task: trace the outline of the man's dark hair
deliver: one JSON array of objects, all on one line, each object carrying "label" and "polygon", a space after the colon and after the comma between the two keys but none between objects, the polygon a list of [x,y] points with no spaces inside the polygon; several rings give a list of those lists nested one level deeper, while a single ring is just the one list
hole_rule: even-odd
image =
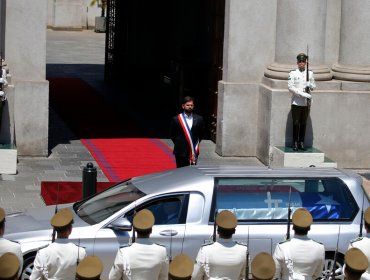
[{"label": "man's dark hair", "polygon": [[231,238],[234,233],[235,233],[235,229],[226,229],[219,227],[217,229],[219,235],[223,235],[221,236],[226,239]]},{"label": "man's dark hair", "polygon": [[346,266],[345,269],[346,270],[348,274],[350,274],[351,279],[360,279],[362,275],[364,272],[355,271],[350,268],[351,267]]},{"label": "man's dark hair", "polygon": [[5,225],[5,219],[3,219],[0,223],[0,228],[3,228]]},{"label": "man's dark hair", "polygon": [[73,222],[71,223],[70,224],[63,227],[56,227],[55,230],[57,233],[62,233],[68,230],[70,230],[70,229],[72,226]]},{"label": "man's dark hair", "polygon": [[293,226],[293,230],[294,230],[296,234],[301,235],[307,235],[309,230],[310,230],[310,227],[306,228],[302,228],[296,227],[294,224]]},{"label": "man's dark hair", "polygon": [[184,104],[190,101],[193,101],[194,103],[194,98],[190,96],[185,96],[183,100],[182,104]]},{"label": "man's dark hair", "polygon": [[135,230],[137,233],[138,234],[143,235],[147,235],[152,233],[152,228],[144,230],[140,230],[135,228]]}]

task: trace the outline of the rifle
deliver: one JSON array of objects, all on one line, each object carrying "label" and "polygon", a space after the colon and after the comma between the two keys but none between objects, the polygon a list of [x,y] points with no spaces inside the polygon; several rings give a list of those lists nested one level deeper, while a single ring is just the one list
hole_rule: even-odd
[{"label": "rifle", "polygon": [[213,232],[213,236],[212,238],[213,242],[216,242],[216,238],[217,226],[216,222],[217,212],[218,212],[217,209],[215,209],[214,218]]},{"label": "rifle", "polygon": [[[132,232],[131,245],[133,242],[134,244],[136,240],[135,233],[135,229],[133,225],[132,226]],[[134,218],[136,214],[136,203],[135,201],[135,206],[134,210],[133,217]]]},{"label": "rifle", "polygon": [[362,237],[363,225],[363,221],[364,213],[363,209],[364,205],[364,193],[363,196],[362,205],[361,214],[360,229],[359,233],[359,237]]},{"label": "rifle", "polygon": [[330,273],[325,276],[326,280],[335,280],[335,273],[337,260],[338,254],[338,250],[340,234],[340,229],[341,231],[340,225],[339,227],[337,241],[335,254],[334,255],[334,259],[332,269]]},{"label": "rifle", "polygon": [[246,259],[246,274],[245,279],[249,279],[249,256],[250,258],[249,253],[249,227],[248,225],[248,229],[247,244]]},{"label": "rifle", "polygon": [[[309,82],[309,64],[308,53],[309,49],[308,48],[308,44],[307,46],[307,50],[306,67],[306,82]],[[309,86],[306,86],[305,91],[306,93],[310,94],[310,90]],[[310,109],[311,103],[311,99],[307,99],[307,105]]]},{"label": "rifle", "polygon": [[290,220],[291,212],[291,185],[289,189],[289,193],[288,210],[288,215],[287,220],[288,218],[287,225],[287,231],[286,238],[287,240],[290,239],[290,230],[291,218]]},{"label": "rifle", "polygon": [[[58,211],[58,207],[59,195],[60,185],[58,184],[57,196],[57,200],[56,202],[54,216]],[[53,229],[52,234],[52,241],[50,242],[54,243],[56,235],[56,231],[54,227]]]}]

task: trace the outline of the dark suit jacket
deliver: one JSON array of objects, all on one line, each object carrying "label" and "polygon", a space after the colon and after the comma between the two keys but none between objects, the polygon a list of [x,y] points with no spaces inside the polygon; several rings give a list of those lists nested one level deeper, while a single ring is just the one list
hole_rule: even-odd
[{"label": "dark suit jacket", "polygon": [[[173,153],[177,156],[188,157],[190,153],[188,143],[186,139],[185,135],[178,119],[177,115],[171,120],[170,131],[170,137],[174,144],[174,148]],[[200,143],[204,136],[204,124],[203,117],[199,115],[193,113],[193,124],[191,130],[193,141],[195,144],[198,139]]]}]

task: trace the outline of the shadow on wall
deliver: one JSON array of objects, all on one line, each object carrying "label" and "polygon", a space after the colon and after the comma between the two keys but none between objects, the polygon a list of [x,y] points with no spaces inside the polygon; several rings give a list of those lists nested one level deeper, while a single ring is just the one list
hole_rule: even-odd
[{"label": "shadow on wall", "polygon": [[[285,146],[290,148],[293,144],[293,125],[292,114],[291,109],[287,115],[287,119],[285,133]],[[304,142],[306,147],[313,147],[313,133],[311,116],[309,114],[307,121],[306,129],[305,140]]]}]

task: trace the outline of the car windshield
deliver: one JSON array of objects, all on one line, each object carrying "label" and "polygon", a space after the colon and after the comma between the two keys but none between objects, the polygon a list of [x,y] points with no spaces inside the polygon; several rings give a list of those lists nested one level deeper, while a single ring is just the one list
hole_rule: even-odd
[{"label": "car windshield", "polygon": [[100,222],[107,218],[132,202],[146,195],[142,192],[130,181],[132,180],[127,180],[94,196],[81,204],[76,204],[74,207],[76,212],[78,216],[86,222],[90,224],[95,224]]}]

